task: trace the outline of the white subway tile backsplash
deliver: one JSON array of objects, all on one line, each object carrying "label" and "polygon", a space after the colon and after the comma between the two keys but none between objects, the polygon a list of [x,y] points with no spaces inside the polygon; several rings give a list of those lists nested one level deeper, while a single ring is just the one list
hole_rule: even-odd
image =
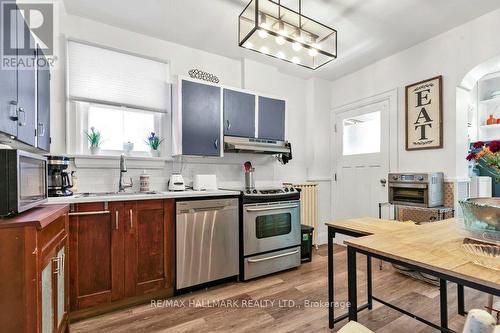
[{"label": "white subway tile backsplash", "polygon": [[[182,170],[183,177],[187,185],[192,185],[192,180],[196,174],[216,174],[219,188],[234,188],[244,186],[244,173],[243,166],[236,164],[194,163],[185,162],[181,164],[177,162],[166,162],[164,169],[147,169],[146,173],[150,175],[150,190],[163,191],[167,190],[167,186],[170,175],[174,169],[176,171]],[[95,168],[76,168],[73,163],[71,170],[76,171],[78,179],[78,192],[107,192],[118,190],[119,175],[118,164],[116,169]],[[257,186],[265,187],[270,186],[278,186],[284,181],[288,181],[288,179],[281,179],[282,173],[276,171],[275,161],[270,159],[259,161],[263,163],[254,165],[255,169],[255,181]],[[130,169],[124,175],[127,182],[131,176],[134,184],[131,191],[139,191],[139,178],[143,171],[139,169]]]}]

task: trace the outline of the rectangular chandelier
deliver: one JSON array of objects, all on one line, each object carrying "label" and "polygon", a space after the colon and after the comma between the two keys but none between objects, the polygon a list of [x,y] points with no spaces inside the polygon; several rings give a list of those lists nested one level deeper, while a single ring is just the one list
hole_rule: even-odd
[{"label": "rectangular chandelier", "polygon": [[271,0],[252,0],[239,16],[239,46],[251,50],[286,61],[314,70],[337,58],[337,31],[301,14],[301,1],[299,0],[299,13]]}]

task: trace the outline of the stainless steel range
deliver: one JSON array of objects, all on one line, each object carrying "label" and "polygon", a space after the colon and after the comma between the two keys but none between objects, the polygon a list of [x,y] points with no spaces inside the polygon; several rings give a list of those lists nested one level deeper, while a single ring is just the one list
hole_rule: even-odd
[{"label": "stainless steel range", "polygon": [[292,187],[264,189],[257,189],[247,190],[242,193],[242,205],[241,234],[240,279],[245,280],[299,266],[301,262],[300,249],[300,193]]}]

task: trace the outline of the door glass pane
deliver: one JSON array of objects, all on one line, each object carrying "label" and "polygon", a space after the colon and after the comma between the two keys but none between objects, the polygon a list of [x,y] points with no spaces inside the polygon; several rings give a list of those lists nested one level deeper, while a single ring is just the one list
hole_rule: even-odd
[{"label": "door glass pane", "polygon": [[282,213],[280,214],[258,216],[256,219],[256,237],[259,239],[277,236],[283,235],[287,234],[291,232],[291,213]]},{"label": "door glass pane", "polygon": [[42,290],[42,333],[52,333],[54,313],[53,315],[52,292],[52,261],[50,261],[45,267],[42,271],[42,282],[41,280]]},{"label": "door glass pane", "polygon": [[62,264],[61,265],[60,270],[57,281],[57,317],[58,327],[60,327],[63,318],[65,307],[65,271],[64,267],[65,261],[65,249],[64,247],[60,249],[57,256],[60,258]]},{"label": "door glass pane", "polygon": [[376,153],[380,153],[381,141],[381,114],[380,110],[375,112],[369,113],[343,120],[342,126],[343,128],[343,156],[352,155]]}]

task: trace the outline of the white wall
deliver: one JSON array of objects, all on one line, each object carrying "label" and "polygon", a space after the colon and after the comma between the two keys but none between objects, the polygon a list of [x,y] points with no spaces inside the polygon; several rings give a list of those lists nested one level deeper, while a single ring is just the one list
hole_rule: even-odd
[{"label": "white wall", "polygon": [[[53,139],[51,149],[52,154],[66,154],[65,130],[66,126],[65,113],[65,59],[64,50],[67,39],[81,40],[169,61],[172,76],[180,74],[186,76],[189,69],[198,68],[216,75],[220,78],[221,84],[249,89],[287,99],[286,131],[287,139],[292,142],[293,160],[284,167],[271,157],[250,155],[236,156],[220,159],[189,158],[182,166],[182,172],[188,182],[196,173],[216,173],[221,186],[243,185],[242,163],[249,158],[256,168],[256,183],[263,185],[276,185],[282,182],[306,182],[308,163],[313,163],[306,158],[305,128],[304,124],[307,112],[306,95],[306,81],[302,79],[280,73],[276,68],[245,59],[241,60],[224,57],[143,35],[72,15],[66,15],[62,9],[59,42],[61,49],[57,68],[53,71],[51,121]],[[100,169],[96,163],[96,168],[78,169],[79,191],[113,191],[117,185],[119,173],[112,169]],[[152,187],[157,190],[166,190],[166,181],[171,172],[181,170],[181,165],[168,162],[163,170],[146,170],[151,176]],[[142,170],[131,169],[127,175],[137,179]]]},{"label": "white wall", "polygon": [[[451,179],[467,177],[463,153],[467,135],[464,131],[465,118],[463,112],[456,114],[456,88],[468,72],[477,65],[495,56],[500,55],[500,40],[497,33],[500,28],[500,9],[483,16],[403,51],[381,60],[358,71],[334,81],[331,85],[331,107],[336,107],[398,87],[399,104],[399,115],[398,134],[399,138],[398,161],[400,171],[444,171],[447,177]],[[404,149],[404,86],[432,77],[437,75],[443,75],[444,138],[444,149],[408,152]]]}]

